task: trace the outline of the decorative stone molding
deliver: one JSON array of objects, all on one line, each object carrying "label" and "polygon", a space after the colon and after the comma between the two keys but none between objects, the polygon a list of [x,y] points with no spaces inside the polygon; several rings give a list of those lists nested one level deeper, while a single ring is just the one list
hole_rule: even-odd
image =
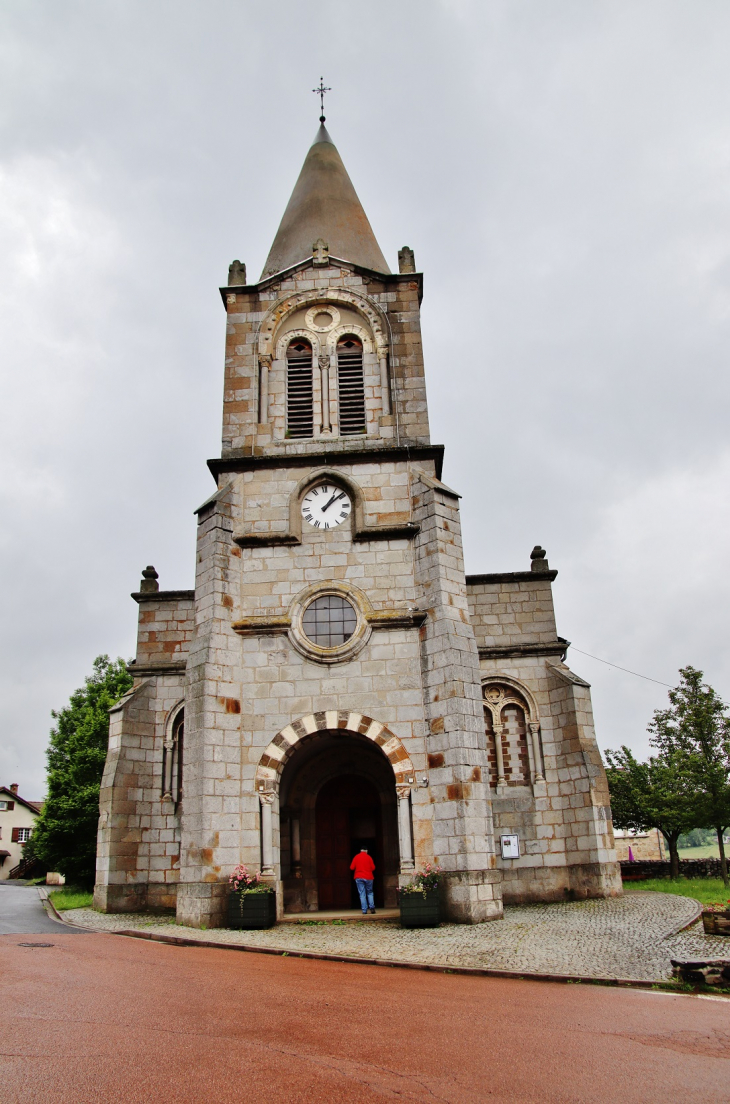
[{"label": "decorative stone molding", "polygon": [[[274,635],[288,633],[292,626],[292,618],[288,612],[283,614],[247,616],[233,621],[231,626],[235,632],[242,636]],[[427,618],[428,612],[410,608],[396,609],[386,610],[365,610],[364,615],[370,627],[377,630],[383,630],[419,627]],[[332,592],[317,585],[317,594]]]},{"label": "decorative stone molding", "polygon": [[144,663],[130,662],[127,666],[128,673],[134,677],[148,677],[166,675],[184,675],[186,670],[187,659],[176,661],[171,661],[163,663]]},{"label": "decorative stone molding", "polygon": [[519,644],[484,646],[480,646],[478,650],[480,659],[493,659],[541,656],[557,656],[564,658],[571,643],[561,637],[554,643],[543,643],[539,642]]},{"label": "decorative stone molding", "polygon": [[265,794],[278,794],[282,771],[301,740],[318,732],[339,732],[364,737],[379,746],[390,762],[394,773],[396,786],[405,786],[409,788],[415,783],[415,770],[402,742],[386,725],[358,712],[332,710],[313,713],[291,722],[278,733],[267,747],[258,764],[255,777],[255,787],[260,799]]},{"label": "decorative stone molding", "polygon": [[504,726],[502,719],[502,712],[505,706],[514,705],[525,714],[525,724],[530,734],[528,747],[533,789],[536,796],[544,796],[545,790],[544,765],[540,737],[540,720],[536,702],[530,691],[522,683],[510,677],[498,674],[482,681],[483,706],[491,713],[497,764],[497,794],[502,796],[509,792],[505,774],[502,741]]},{"label": "decorative stone molding", "polygon": [[[310,308],[306,313],[305,318],[306,326],[315,333],[327,333],[339,324],[341,316],[339,310],[332,304],[329,303],[325,304],[318,304]],[[324,312],[329,313],[331,317],[331,320],[328,324],[323,326],[315,324],[315,319],[317,315]]]},{"label": "decorative stone molding", "polygon": [[338,303],[353,308],[365,318],[375,341],[378,357],[387,355],[389,344],[387,337],[387,324],[382,313],[372,302],[353,292],[342,288],[322,288],[286,295],[271,306],[261,324],[258,341],[260,354],[272,354],[275,334],[287,317],[295,311],[310,305],[319,304],[323,307]]},{"label": "decorative stone molding", "polygon": [[405,246],[398,251],[399,273],[403,274],[408,273],[415,273],[416,271],[414,252],[411,248]]},{"label": "decorative stone molding", "polygon": [[232,622],[232,629],[241,636],[273,635],[287,633],[291,626],[291,617],[287,614],[275,615],[251,616],[238,619]]},{"label": "decorative stone molding", "polygon": [[[495,723],[500,723],[501,710],[506,705],[515,704],[524,710],[526,705],[526,722],[533,720],[539,722],[539,715],[534,697],[528,689],[520,682],[509,676],[497,674],[482,679],[482,690],[483,704],[489,708]],[[503,688],[517,692],[513,695],[503,693]]]},{"label": "decorative stone molding", "polygon": [[321,237],[313,244],[312,253],[313,264],[318,267],[323,267],[329,265],[329,245]]},{"label": "decorative stone molding", "polygon": [[319,358],[321,350],[321,345],[316,333],[303,328],[289,331],[285,333],[277,340],[275,360],[285,362],[286,356],[286,350],[291,341],[297,338],[301,338],[306,340],[312,345],[313,353],[313,362]]},{"label": "decorative stone molding", "polygon": [[132,592],[131,597],[139,604],[146,602],[168,602],[193,601],[195,597],[195,590],[174,590],[164,591],[158,590],[147,592]]},{"label": "decorative stone molding", "polygon": [[[296,596],[290,607],[291,624],[288,634],[290,642],[296,650],[307,658],[320,663],[330,664],[350,660],[360,652],[369,639],[372,631],[368,615],[373,613],[372,607],[366,594],[345,579],[332,582],[312,584]],[[350,604],[355,611],[357,618],[356,628],[351,637],[342,644],[332,647],[321,646],[308,637],[304,631],[302,621],[307,608],[314,600],[327,595],[338,595]]]},{"label": "decorative stone molding", "polygon": [[235,259],[229,267],[228,278],[228,287],[239,286],[245,286],[247,282],[246,269],[245,263],[241,263],[239,259]]},{"label": "decorative stone molding", "polygon": [[364,352],[369,353],[374,353],[373,341],[371,334],[366,328],[357,325],[350,324],[339,326],[329,331],[327,337],[327,345],[330,355],[335,355],[338,341],[345,336],[351,334],[359,338],[362,342]]}]

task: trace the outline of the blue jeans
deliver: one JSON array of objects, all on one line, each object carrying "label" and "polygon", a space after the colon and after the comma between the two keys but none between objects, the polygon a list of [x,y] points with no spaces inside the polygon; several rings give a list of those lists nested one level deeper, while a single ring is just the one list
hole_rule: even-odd
[{"label": "blue jeans", "polygon": [[365,914],[368,908],[374,909],[374,895],[373,888],[375,882],[371,879],[356,878],[355,881],[359,895],[362,911]]}]

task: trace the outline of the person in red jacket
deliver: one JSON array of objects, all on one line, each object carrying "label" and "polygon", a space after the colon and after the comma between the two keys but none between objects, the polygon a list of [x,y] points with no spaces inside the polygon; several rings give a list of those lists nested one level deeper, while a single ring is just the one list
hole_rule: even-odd
[{"label": "person in red jacket", "polygon": [[375,865],[366,848],[362,848],[352,861],[350,868],[354,873],[354,877],[359,895],[363,915],[367,914],[369,906],[369,912],[375,914],[373,884]]}]

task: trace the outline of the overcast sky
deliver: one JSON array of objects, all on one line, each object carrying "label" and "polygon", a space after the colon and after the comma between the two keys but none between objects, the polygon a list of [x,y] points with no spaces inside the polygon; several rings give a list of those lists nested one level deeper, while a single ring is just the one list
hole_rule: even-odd
[{"label": "overcast sky", "polygon": [[[271,5],[233,0],[0,0],[0,485],[3,598],[0,676],[0,783],[18,782],[28,798],[43,795],[50,709],[62,707],[101,651],[130,658],[134,653],[137,607],[129,597],[147,563],[157,566],[164,589],[193,586],[194,510],[214,489],[204,461],[220,452],[224,314],[218,291],[235,257],[257,278],[317,124],[318,102],[309,90],[325,76],[328,124],[392,269],[400,246],[410,245],[425,276],[423,322],[433,441],[446,444],[445,480],[461,492],[467,571],[525,570],[533,544],[542,543],[559,575],[554,587],[559,632],[582,650],[670,685],[691,662],[730,700],[728,354],[730,341],[730,7],[725,0],[529,0],[281,0]],[[666,701],[666,687],[613,669],[571,649],[568,663],[592,683],[599,743],[647,752],[646,722]]]}]

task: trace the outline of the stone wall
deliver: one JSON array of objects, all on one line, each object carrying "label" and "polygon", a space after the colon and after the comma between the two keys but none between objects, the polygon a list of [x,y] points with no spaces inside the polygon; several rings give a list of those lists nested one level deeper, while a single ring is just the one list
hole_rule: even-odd
[{"label": "stone wall", "polygon": [[[631,881],[658,878],[670,877],[671,869],[669,861],[656,861],[644,860],[635,862],[624,861],[620,863],[621,873],[624,880]],[[704,858],[702,859],[680,859],[680,876],[686,878],[721,878],[720,858]]]},{"label": "stone wall", "polygon": [[[492,796],[499,867],[503,878],[503,896],[506,903],[611,895],[622,892],[610,821],[610,802],[605,774],[595,738],[589,686],[561,662],[569,643],[557,635],[551,585],[558,572],[550,570],[542,548],[533,549],[531,571],[467,576],[469,610],[479,648],[481,675],[485,693],[490,685],[510,685],[525,697],[527,726],[536,730],[526,742],[531,774],[523,785],[498,786]],[[520,858],[506,860],[499,857],[499,836],[519,834]]]},{"label": "stone wall", "polygon": [[162,771],[165,741],[170,742],[171,726],[184,701],[186,656],[194,630],[194,591],[164,592],[156,590],[156,573],[148,567],[142,589],[134,595],[139,604],[138,643],[135,661],[129,668],[135,679],[134,687],[110,712],[109,748],[101,785],[95,906],[105,911],[161,910],[175,908],[179,869],[180,825],[178,801],[165,799]]},{"label": "stone wall", "polygon": [[634,860],[663,860],[666,853],[666,845],[663,845],[659,830],[653,829],[647,832],[625,832],[614,829],[614,840],[618,862],[629,861],[629,848],[631,850]]},{"label": "stone wall", "polygon": [[[309,262],[303,262],[283,278],[272,278],[254,286],[222,289],[227,311],[226,364],[223,430],[223,456],[263,449],[299,454],[321,451],[323,439],[330,449],[337,448],[337,437],[287,441],[283,413],[285,364],[277,358],[276,339],[288,314],[325,299],[336,305],[340,303],[360,313],[363,326],[371,332],[379,355],[386,357],[391,411],[388,415],[378,395],[374,422],[372,404],[368,414],[372,441],[415,442],[428,443],[429,433],[420,326],[421,277],[415,274],[376,274],[352,265],[338,263],[315,271]],[[336,416],[336,371],[330,375],[330,402]],[[262,402],[261,373],[267,377],[263,389],[270,401]],[[266,321],[273,318],[271,340],[267,338]]]}]

